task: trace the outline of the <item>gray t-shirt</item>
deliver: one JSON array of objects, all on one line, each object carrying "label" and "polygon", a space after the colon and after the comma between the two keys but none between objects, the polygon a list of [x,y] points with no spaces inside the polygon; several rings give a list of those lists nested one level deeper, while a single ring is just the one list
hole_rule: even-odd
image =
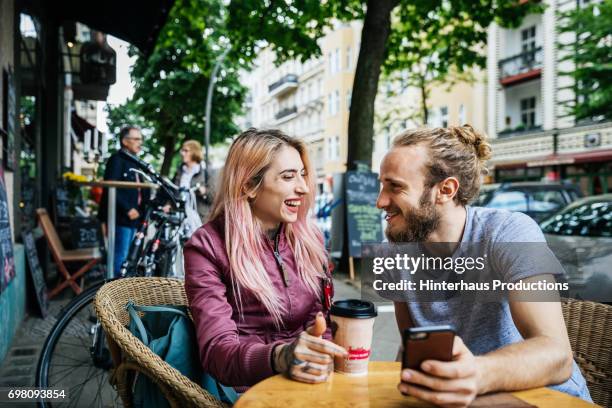
[{"label": "gray t-shirt", "polygon": [[[523,338],[513,322],[508,301],[483,303],[464,297],[456,297],[446,301],[424,302],[409,302],[408,305],[413,322],[417,326],[452,325],[474,355],[482,355],[510,344],[522,341]],[[513,242],[534,243],[546,242],[538,224],[525,214],[494,209],[466,206],[467,218],[461,243],[470,243],[479,242],[489,249],[496,243],[509,243]],[[522,257],[509,254],[502,254],[496,258],[504,264],[499,266],[506,281],[512,282],[534,275],[534,269],[529,257]],[[566,382],[549,387],[590,401],[590,395],[584,379],[576,363],[574,362],[572,375]]]}]

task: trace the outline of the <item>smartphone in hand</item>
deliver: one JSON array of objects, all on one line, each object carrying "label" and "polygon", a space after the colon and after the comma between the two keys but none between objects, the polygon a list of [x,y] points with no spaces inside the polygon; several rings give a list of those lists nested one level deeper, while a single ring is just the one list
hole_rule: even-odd
[{"label": "smartphone in hand", "polygon": [[435,326],[412,328],[406,329],[403,334],[403,346],[402,369],[408,368],[416,370],[420,370],[421,363],[427,360],[451,361],[455,332],[451,326],[443,325],[445,326]]}]

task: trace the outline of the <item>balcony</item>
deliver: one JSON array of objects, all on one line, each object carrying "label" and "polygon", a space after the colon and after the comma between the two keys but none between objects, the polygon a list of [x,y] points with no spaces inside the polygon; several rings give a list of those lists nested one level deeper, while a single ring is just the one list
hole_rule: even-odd
[{"label": "balcony", "polygon": [[290,107],[281,109],[280,111],[275,114],[276,124],[278,124],[286,121],[293,118],[293,117],[297,116],[297,108],[296,106],[292,106]]},{"label": "balcony", "polygon": [[541,76],[543,58],[543,51],[542,46],[499,61],[500,79],[500,83],[506,87],[515,85],[538,78]]},{"label": "balcony", "polygon": [[298,79],[297,75],[293,74],[287,74],[279,80],[269,85],[268,90],[270,96],[281,96],[289,92],[289,91],[297,89],[298,85]]},{"label": "balcony", "polygon": [[530,126],[520,125],[514,128],[507,128],[497,133],[499,138],[506,138],[525,135],[534,133],[538,133],[542,131],[542,126],[538,125]]}]

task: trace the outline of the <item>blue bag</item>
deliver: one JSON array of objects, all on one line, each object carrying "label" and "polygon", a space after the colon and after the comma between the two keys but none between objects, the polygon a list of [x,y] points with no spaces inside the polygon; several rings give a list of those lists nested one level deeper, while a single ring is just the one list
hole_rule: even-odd
[{"label": "blue bag", "polygon": [[[187,314],[187,308],[183,306],[137,306],[130,300],[125,307],[130,316],[129,331],[166,362],[191,380],[199,384],[219,400],[233,404],[239,397],[232,387],[225,387],[208,374],[202,372],[197,347],[197,341],[193,325]],[[139,375],[134,385],[133,392],[133,399],[134,407],[141,408],[165,408],[170,406],[163,394],[155,384],[146,375]],[[144,312],[142,319],[137,312]]]}]

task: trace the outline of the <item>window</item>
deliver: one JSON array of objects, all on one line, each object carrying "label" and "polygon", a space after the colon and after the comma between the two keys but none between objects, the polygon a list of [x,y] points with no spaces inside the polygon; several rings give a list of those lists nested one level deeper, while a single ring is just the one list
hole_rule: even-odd
[{"label": "window", "polygon": [[335,158],[338,159],[340,158],[340,138],[338,135],[336,136],[335,137]]},{"label": "window", "polygon": [[462,103],[459,107],[459,115],[458,113],[459,124],[457,125],[463,125],[467,123],[466,112],[465,106]]},{"label": "window", "polygon": [[333,61],[332,54],[330,51],[328,54],[328,63],[330,75],[334,73],[333,65]]},{"label": "window", "polygon": [[335,136],[328,139],[328,159],[330,160],[334,160],[339,158],[339,151],[340,147],[339,136]]},{"label": "window", "polygon": [[522,62],[524,66],[531,66],[535,60],[536,38],[536,28],[537,27],[534,26],[521,30],[521,40],[522,58]]},{"label": "window", "polygon": [[520,100],[520,104],[521,120],[523,126],[528,129],[535,127],[535,117],[536,97],[530,97],[526,98]]},{"label": "window", "polygon": [[346,70],[350,70],[351,69],[352,57],[352,50],[350,46],[349,45],[346,49],[346,57],[345,68]]},{"label": "window", "polygon": [[535,191],[531,193],[529,204],[529,211],[538,212],[554,212],[560,209],[566,205],[566,201],[564,197],[562,192],[557,190],[550,190],[548,191]]},{"label": "window", "polygon": [[448,127],[448,107],[446,106],[442,106],[444,107],[440,107],[440,126],[443,127]]},{"label": "window", "polygon": [[339,48],[336,48],[335,51],[335,71],[333,72],[339,72],[341,68],[341,52]]},{"label": "window", "polygon": [[338,90],[336,90],[334,94],[335,94],[335,98],[334,99],[335,105],[334,114],[337,114],[340,110],[340,95]]},{"label": "window", "polygon": [[330,116],[336,115],[339,111],[340,99],[338,90],[336,90],[328,95],[328,112]]},{"label": "window", "polygon": [[488,208],[492,208],[505,209],[511,211],[527,211],[527,198],[523,192],[515,191],[507,191],[495,194],[492,200],[486,205]]},{"label": "window", "polygon": [[349,90],[346,95],[346,100],[347,110],[350,110],[351,104],[352,92],[353,91]]},{"label": "window", "polygon": [[532,26],[525,29],[521,30],[521,45],[523,53],[536,49],[536,26]]}]

